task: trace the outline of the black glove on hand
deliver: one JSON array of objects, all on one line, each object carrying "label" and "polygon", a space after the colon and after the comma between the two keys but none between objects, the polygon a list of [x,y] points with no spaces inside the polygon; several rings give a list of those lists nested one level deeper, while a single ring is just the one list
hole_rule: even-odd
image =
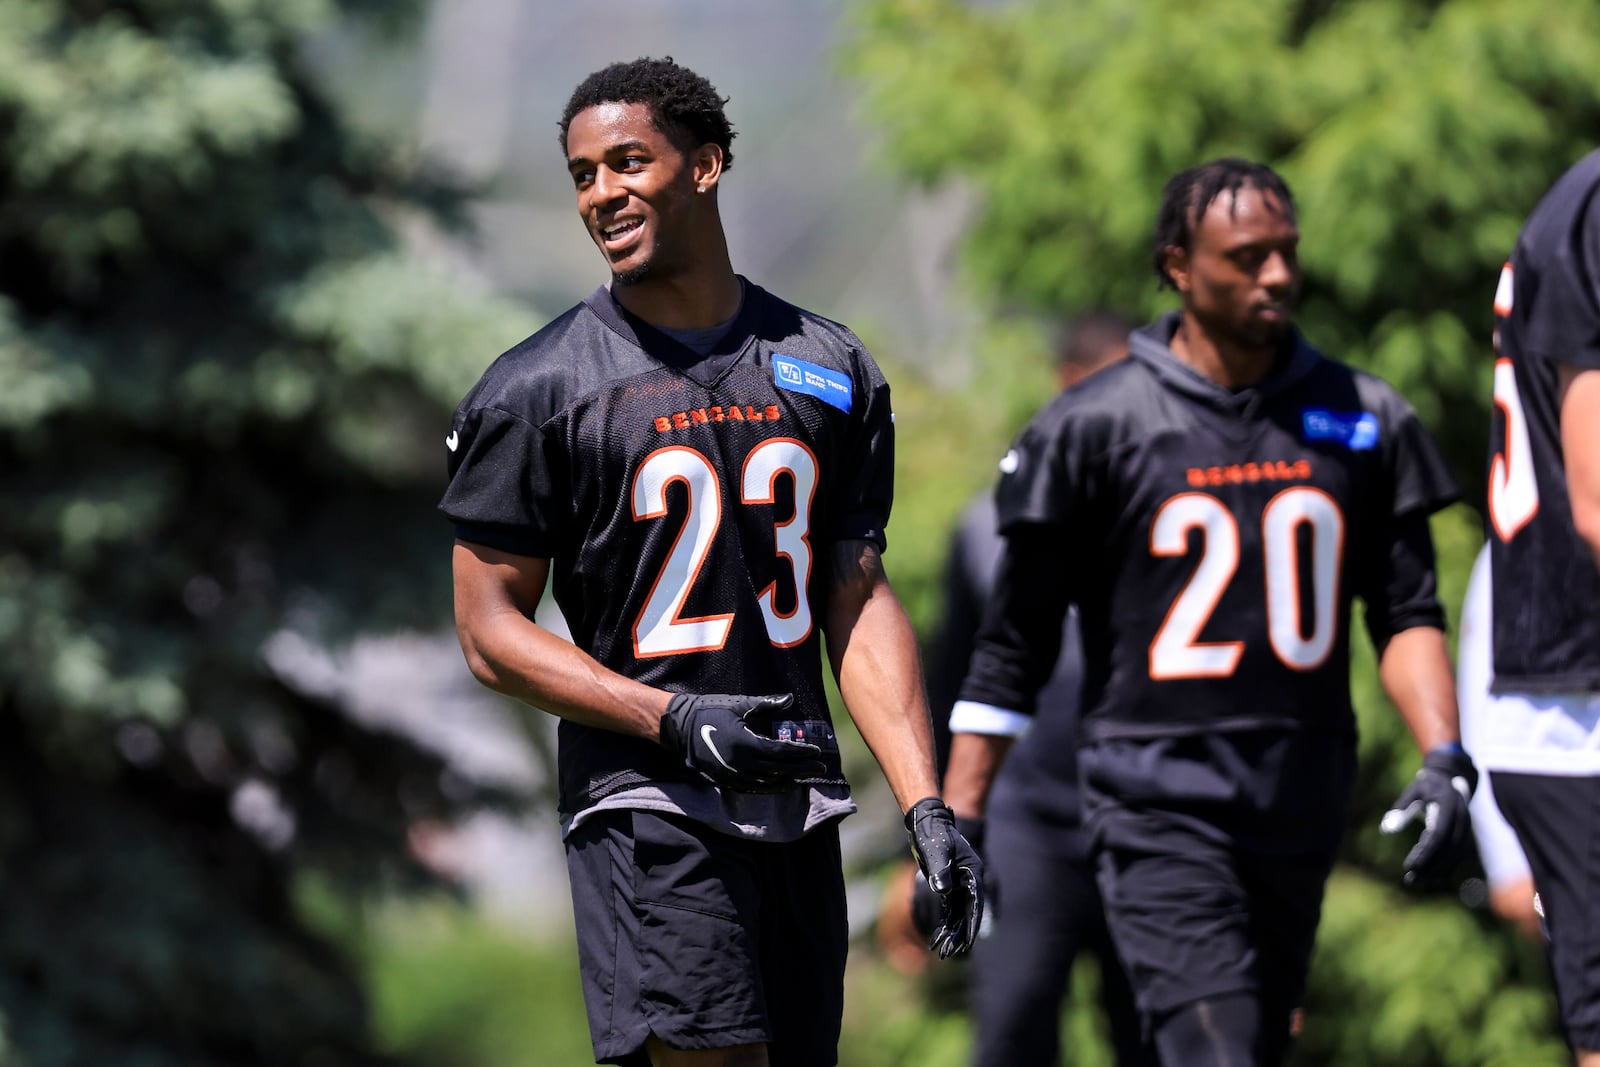
[{"label": "black glove on hand", "polygon": [[920,906],[924,914],[918,912],[917,888],[913,892],[913,920],[920,931],[929,932],[929,948],[942,958],[969,951],[977,935],[984,909],[983,865],[976,851],[958,829],[952,812],[938,797],[927,797],[914,804],[904,818],[922,877],[935,900],[936,907],[930,908],[925,900]]},{"label": "black glove on hand", "polygon": [[720,785],[749,792],[783,791],[803,779],[823,776],[825,769],[819,746],[804,742],[782,741],[762,736],[749,728],[748,719],[755,712],[780,712],[794,702],[791,694],[760,696],[679,693],[672,697],[660,721],[661,744],[681,754],[686,765]]},{"label": "black glove on hand", "polygon": [[[913,882],[911,908],[911,918],[914,929],[931,943],[934,932],[943,918],[945,904],[929,884],[927,878],[919,871]],[[982,860],[985,820],[956,817],[955,822],[956,832],[965,840]],[[984,917],[980,922],[979,936],[983,936],[990,916],[995,913],[998,904],[990,868],[986,865],[983,879],[984,897]]]},{"label": "black glove on hand", "polygon": [[1471,839],[1469,802],[1478,781],[1478,773],[1470,758],[1457,743],[1436,746],[1425,755],[1421,769],[1384,816],[1380,824],[1382,833],[1395,834],[1421,817],[1423,828],[1417,842],[1404,860],[1404,882],[1408,885],[1429,881],[1445,873],[1465,852]]}]

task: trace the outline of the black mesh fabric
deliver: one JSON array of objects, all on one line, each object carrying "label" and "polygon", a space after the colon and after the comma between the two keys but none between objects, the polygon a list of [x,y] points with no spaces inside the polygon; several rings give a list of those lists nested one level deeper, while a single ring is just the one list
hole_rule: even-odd
[{"label": "black mesh fabric", "polygon": [[[892,427],[887,386],[871,357],[849,331],[748,286],[745,307],[716,351],[704,358],[627,316],[604,290],[498,360],[459,408],[452,428],[451,483],[440,506],[466,540],[511,537],[526,554],[550,558],[554,592],[576,644],[619,673],[674,692],[794,693],[795,705],[785,718],[827,720],[819,623],[825,616],[824,556],[837,540],[864,538],[882,543],[892,497]],[[659,747],[563,720],[560,732],[563,812],[572,812],[621,787],[692,776]],[[517,432],[497,432],[495,449],[477,448],[479,428],[510,423]],[[804,388],[792,388],[781,375],[798,376]]]}]

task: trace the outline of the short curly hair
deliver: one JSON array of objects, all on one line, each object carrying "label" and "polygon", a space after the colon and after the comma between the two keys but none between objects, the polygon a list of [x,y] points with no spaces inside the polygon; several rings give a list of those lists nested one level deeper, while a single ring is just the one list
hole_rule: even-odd
[{"label": "short curly hair", "polygon": [[559,141],[564,154],[567,150],[568,129],[579,112],[602,103],[644,103],[650,108],[654,125],[681,147],[691,149],[704,144],[715,144],[722,149],[724,172],[732,165],[731,142],[736,135],[723,109],[727,101],[706,78],[676,63],[670,56],[660,59],[642,57],[630,62],[615,63],[588,75],[574,90],[559,120]]},{"label": "short curly hair", "polygon": [[1297,209],[1286,181],[1269,166],[1236,157],[1228,157],[1210,161],[1179,172],[1168,181],[1163,191],[1152,247],[1154,267],[1159,279],[1159,288],[1177,288],[1166,270],[1165,257],[1167,247],[1189,248],[1194,228],[1212,203],[1225,193],[1233,197],[1241,188],[1254,188],[1277,199],[1291,223],[1295,218]]}]

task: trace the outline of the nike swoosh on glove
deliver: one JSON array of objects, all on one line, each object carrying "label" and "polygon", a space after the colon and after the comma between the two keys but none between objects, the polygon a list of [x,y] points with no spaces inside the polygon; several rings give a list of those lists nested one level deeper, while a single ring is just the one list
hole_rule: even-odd
[{"label": "nike swoosh on glove", "polygon": [[680,754],[686,765],[722,786],[748,792],[774,792],[790,788],[803,779],[820,777],[826,773],[819,746],[804,742],[780,741],[756,733],[748,724],[751,714],[783,711],[794,702],[791,694],[757,696],[675,693],[660,720],[661,745]]},{"label": "nike swoosh on glove", "polygon": [[1386,834],[1397,833],[1420,818],[1423,825],[1419,838],[1404,860],[1404,883],[1408,885],[1431,881],[1445,874],[1465,853],[1471,842],[1469,802],[1478,781],[1478,772],[1466,752],[1456,742],[1435,747],[1425,755],[1421,769],[1383,817],[1379,829]]},{"label": "nike swoosh on glove", "polygon": [[982,920],[985,899],[983,864],[977,852],[957,828],[953,813],[938,797],[928,797],[918,801],[906,814],[905,822],[921,875],[937,901],[936,914],[918,914],[915,894],[913,900],[913,920],[921,930],[926,926],[929,932],[929,948],[942,959],[969,951],[976,937]]}]

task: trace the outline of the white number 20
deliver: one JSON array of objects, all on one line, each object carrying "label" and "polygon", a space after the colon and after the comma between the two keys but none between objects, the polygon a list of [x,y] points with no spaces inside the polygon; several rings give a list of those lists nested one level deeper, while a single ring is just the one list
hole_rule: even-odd
[{"label": "white number 20", "polygon": [[[1305,672],[1321,665],[1332,650],[1337,633],[1338,584],[1344,525],[1343,514],[1336,501],[1322,490],[1301,485],[1278,493],[1265,507],[1261,518],[1268,634],[1273,651],[1287,667]],[[1157,557],[1186,556],[1189,530],[1201,530],[1203,551],[1192,575],[1174,601],[1149,650],[1149,675],[1158,680],[1230,676],[1244,650],[1244,641],[1198,641],[1239,563],[1239,531],[1234,515],[1218,498],[1206,493],[1177,494],[1162,505],[1152,522],[1150,552]],[[1297,547],[1300,526],[1309,525],[1312,604],[1309,633],[1302,630],[1300,554]]]}]

